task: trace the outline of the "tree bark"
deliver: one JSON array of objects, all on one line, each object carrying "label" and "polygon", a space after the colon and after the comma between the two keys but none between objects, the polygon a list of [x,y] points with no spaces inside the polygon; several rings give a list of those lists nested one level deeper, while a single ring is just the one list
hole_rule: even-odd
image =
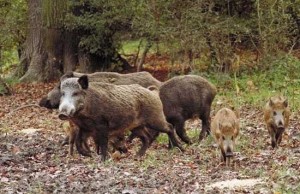
[{"label": "tree bark", "polygon": [[28,10],[29,14],[29,19],[28,32],[27,37],[25,43],[25,48],[21,58],[21,64],[26,72],[24,76],[19,81],[43,81],[43,68],[45,64],[45,58],[46,54],[43,48],[42,31],[42,19],[41,6],[42,0],[28,0],[29,6]]},{"label": "tree bark", "polygon": [[69,71],[75,71],[76,67],[76,66],[79,62],[78,61],[78,41],[75,34],[74,33],[69,31],[65,31],[64,34],[64,46],[63,63],[64,63],[63,68],[64,73],[68,72]]},{"label": "tree bark", "polygon": [[137,72],[141,71],[143,67],[143,65],[145,61],[146,56],[148,52],[152,46],[152,45],[151,41],[148,40],[146,44],[145,48],[142,54],[141,58],[138,63],[137,66]]},{"label": "tree bark", "polygon": [[56,79],[60,77],[62,73],[63,69],[63,40],[61,24],[63,17],[66,2],[58,0],[28,0],[29,8],[29,22],[28,29],[29,29],[25,43],[25,48],[21,58],[21,63],[20,65],[24,67],[26,72],[20,80],[24,82],[41,81],[48,81]]}]

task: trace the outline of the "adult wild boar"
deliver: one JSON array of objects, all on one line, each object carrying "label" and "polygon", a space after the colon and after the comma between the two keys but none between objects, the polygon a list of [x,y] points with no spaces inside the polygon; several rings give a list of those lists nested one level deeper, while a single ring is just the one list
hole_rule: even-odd
[{"label": "adult wild boar", "polygon": [[235,144],[236,137],[238,136],[239,132],[239,122],[234,112],[231,110],[227,108],[221,108],[216,114],[212,121],[211,127],[212,133],[213,136],[218,145],[221,150],[221,160],[226,162],[227,167],[230,163],[230,160],[233,156],[233,152]]},{"label": "adult wild boar", "polygon": [[[116,85],[123,85],[138,84],[145,88],[150,86],[152,85],[160,88],[161,82],[156,79],[148,72],[140,72],[124,74],[121,74],[113,72],[96,72],[91,74],[87,74],[88,78],[89,78],[89,82],[95,82],[110,83]],[[39,104],[41,107],[45,107],[51,109],[57,109],[59,105],[59,101],[61,96],[59,87],[60,83],[55,87],[45,96],[40,100]],[[64,74],[61,79],[73,77],[79,77],[83,75],[85,75],[84,74],[76,72],[67,72],[69,73]]]},{"label": "adult wild boar", "polygon": [[[121,85],[138,84],[144,87],[154,86],[160,88],[161,82],[156,79],[148,72],[140,72],[125,74],[121,74],[113,72],[96,72],[91,74],[87,74],[89,81],[93,83],[96,82],[111,83],[117,85]],[[60,83],[55,87],[45,96],[40,100],[39,104],[41,107],[45,107],[49,109],[56,109],[58,108],[61,95],[60,90]],[[72,156],[73,150],[73,146],[75,137],[77,133],[76,127],[73,131],[71,127],[67,134],[68,135],[63,142],[62,146],[63,145],[70,144],[69,152]],[[112,145],[121,152],[127,152],[126,148],[119,142],[116,140],[121,138],[120,137],[113,139],[111,139]],[[75,77],[79,77],[83,75],[82,73],[74,72],[68,72],[61,77],[61,80],[68,78]],[[71,122],[69,126],[74,126]],[[93,87],[93,84],[90,85]]]},{"label": "adult wild boar", "polygon": [[272,147],[274,148],[278,146],[280,143],[282,139],[282,135],[284,131],[288,126],[289,122],[290,110],[288,106],[288,101],[285,97],[281,96],[274,96],[269,99],[264,108],[264,118],[267,129],[271,138]]},{"label": "adult wild boar", "polygon": [[145,127],[162,132],[167,133],[171,142],[173,145],[182,149],[175,135],[174,131],[167,122],[163,113],[163,107],[158,95],[149,90],[138,85],[116,85],[104,83],[95,83],[99,87],[90,88],[88,78],[85,74],[79,78],[68,78],[62,81],[60,88],[61,96],[59,108],[59,118],[63,120],[67,119],[73,122],[80,128],[77,136],[76,145],[79,153],[83,155],[89,155],[81,149],[82,134],[90,134],[94,139],[96,145],[101,148],[102,160],[106,159],[107,153],[108,137],[124,134],[125,129],[133,130],[132,129],[140,127]]},{"label": "adult wild boar", "polygon": [[167,121],[173,125],[178,135],[182,140],[188,144],[192,143],[185,131],[184,126],[185,121],[194,117],[197,116],[202,120],[202,130],[199,136],[199,142],[210,132],[210,115],[211,105],[216,94],[216,90],[215,86],[200,76],[194,75],[185,75],[183,76],[179,76],[172,78],[161,85],[159,92],[160,98],[163,104],[163,108]]}]

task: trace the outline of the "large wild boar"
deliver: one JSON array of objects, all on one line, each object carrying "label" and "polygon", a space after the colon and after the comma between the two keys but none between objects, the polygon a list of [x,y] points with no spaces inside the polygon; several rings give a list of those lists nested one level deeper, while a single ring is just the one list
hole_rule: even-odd
[{"label": "large wild boar", "polygon": [[[117,85],[121,85],[138,84],[144,87],[154,86],[158,88],[161,84],[161,82],[154,78],[150,73],[146,72],[141,72],[125,74],[121,74],[113,72],[96,72],[91,74],[87,74],[89,81],[93,83],[96,82],[111,83]],[[60,87],[60,83],[55,87],[44,97],[40,100],[39,104],[41,107],[45,107],[49,109],[56,109],[58,108],[61,95],[59,85]],[[73,150],[73,146],[75,137],[77,133],[76,127],[70,122],[70,126],[74,126],[74,130],[72,130],[72,127],[69,128],[68,135],[63,142],[62,146],[63,145],[69,144],[69,152],[72,156]],[[127,151],[124,145],[116,141],[122,137],[120,137],[111,140],[112,146],[121,152],[125,152]],[[79,77],[83,75],[82,73],[74,72],[68,72],[61,77],[61,80],[67,78],[75,77]],[[93,87],[93,84],[90,85]],[[90,150],[85,150],[88,151]]]},{"label": "large wild boar", "polygon": [[267,103],[266,104],[264,110],[264,118],[267,129],[271,138],[272,147],[274,148],[278,146],[280,143],[282,139],[282,135],[284,131],[288,126],[289,122],[290,110],[288,106],[288,101],[285,97],[279,96],[274,96],[276,97],[271,97]]},{"label": "large wild boar", "polygon": [[145,127],[168,134],[169,138],[173,145],[182,149],[177,139],[176,138],[174,130],[168,124],[163,113],[163,109],[162,104],[158,96],[151,91],[138,85],[115,85],[103,83],[94,83],[98,85],[98,87],[92,88],[89,87],[88,77],[84,75],[79,78],[68,78],[62,81],[60,88],[61,96],[59,108],[59,118],[63,120],[67,119],[73,122],[80,128],[77,136],[76,145],[79,153],[83,155],[90,155],[85,153],[80,144],[82,143],[82,134],[90,134],[94,139],[96,145],[101,148],[102,160],[106,159],[107,153],[108,137],[124,134],[125,129],[133,130],[134,128]]},{"label": "large wild boar", "polygon": [[[145,88],[150,86],[152,85],[160,88],[161,82],[156,79],[148,72],[140,72],[124,74],[121,74],[113,72],[96,72],[91,74],[87,74],[88,78],[89,78],[89,82],[95,82],[110,83],[116,85],[123,85],[138,84]],[[60,83],[55,87],[45,96],[40,100],[39,104],[41,107],[45,107],[51,109],[57,109],[59,105],[60,98],[61,96],[59,87]],[[84,74],[76,72],[69,72],[65,74],[64,74],[61,79],[73,77],[79,77],[83,75],[85,75]]]},{"label": "large wild boar", "polygon": [[218,145],[221,150],[221,160],[226,162],[227,167],[230,163],[230,159],[233,157],[233,153],[235,144],[236,137],[238,136],[239,132],[239,122],[234,112],[231,110],[227,108],[221,108],[216,114],[212,121],[211,127],[212,133],[212,134]]},{"label": "large wild boar", "polygon": [[199,142],[210,132],[210,115],[211,105],[213,101],[216,94],[216,90],[215,86],[210,83],[205,79],[200,76],[194,75],[186,75],[184,76],[179,76],[172,78],[161,85],[159,92],[160,98],[163,104],[164,113],[168,122],[172,124],[175,128],[178,135],[182,140],[188,144],[192,143],[185,131],[184,127],[185,121],[194,117],[197,116],[202,120],[202,130],[199,136]]}]

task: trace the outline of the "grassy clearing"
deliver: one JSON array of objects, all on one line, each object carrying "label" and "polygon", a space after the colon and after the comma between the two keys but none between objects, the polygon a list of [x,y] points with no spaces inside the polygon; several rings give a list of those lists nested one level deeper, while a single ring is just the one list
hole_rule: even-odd
[{"label": "grassy clearing", "polygon": [[262,107],[271,96],[278,95],[282,95],[287,96],[292,110],[299,110],[300,104],[300,80],[296,73],[300,71],[300,60],[291,56],[284,56],[278,59],[275,59],[269,67],[265,67],[264,70],[254,70],[251,72],[247,72],[239,73],[235,78],[234,74],[215,73],[207,74],[201,74],[217,86],[218,92],[217,100],[226,101],[226,103],[233,107],[238,107],[244,104],[248,104],[255,107]]}]

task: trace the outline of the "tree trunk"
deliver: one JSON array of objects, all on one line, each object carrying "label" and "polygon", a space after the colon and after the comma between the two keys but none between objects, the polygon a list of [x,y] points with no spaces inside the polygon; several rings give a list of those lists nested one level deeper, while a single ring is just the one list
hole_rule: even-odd
[{"label": "tree trunk", "polygon": [[45,56],[46,54],[43,48],[42,31],[42,19],[41,6],[42,0],[29,0],[29,9],[28,7],[29,17],[28,34],[25,43],[25,48],[21,58],[21,64],[26,72],[24,76],[19,80],[24,81],[43,81],[43,68],[45,64]]},{"label": "tree trunk", "polygon": [[152,45],[151,41],[148,40],[146,44],[145,48],[142,54],[141,59],[140,59],[138,64],[137,65],[137,72],[141,71],[143,67],[143,65],[145,61],[146,56]]},{"label": "tree trunk", "polygon": [[75,71],[76,67],[76,66],[78,63],[78,54],[77,56],[78,48],[78,42],[76,36],[73,32],[67,31],[65,31],[64,34],[64,47],[63,62],[64,64],[63,69],[64,73],[68,72],[69,71]]},{"label": "tree trunk", "polygon": [[25,43],[25,48],[21,58],[21,66],[25,67],[26,72],[20,80],[24,82],[38,81],[46,81],[53,80],[59,78],[62,73],[63,69],[62,63],[63,51],[63,41],[62,30],[61,28],[63,16],[65,13],[66,5],[66,1],[54,0],[29,0],[29,24],[28,29],[29,29]]}]

